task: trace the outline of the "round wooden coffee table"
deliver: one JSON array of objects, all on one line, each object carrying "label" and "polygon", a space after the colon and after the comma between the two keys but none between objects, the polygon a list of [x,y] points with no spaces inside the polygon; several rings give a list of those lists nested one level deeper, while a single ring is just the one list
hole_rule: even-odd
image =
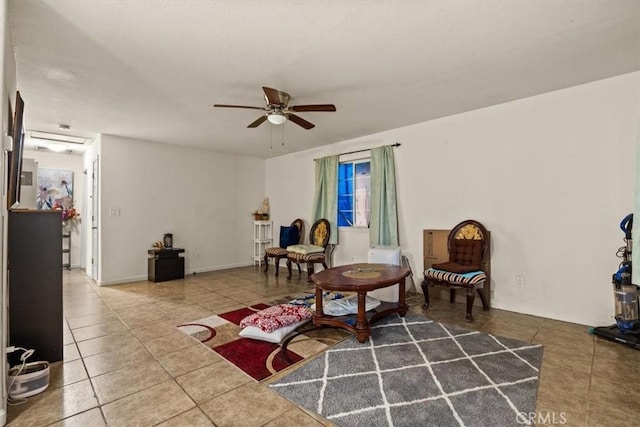
[{"label": "round wooden coffee table", "polygon": [[[310,279],[315,284],[316,302],[316,312],[312,322],[318,327],[324,325],[342,328],[350,332],[356,336],[359,342],[363,343],[371,334],[370,325],[381,318],[393,313],[397,313],[403,317],[408,310],[405,292],[405,279],[410,273],[410,268],[394,265],[360,263],[335,267],[313,274]],[[324,314],[322,297],[323,291],[356,292],[358,300],[357,312],[354,325],[354,315],[340,316],[329,316]],[[366,295],[368,291],[399,284],[399,302],[384,302],[377,308],[368,312],[366,310]]]}]

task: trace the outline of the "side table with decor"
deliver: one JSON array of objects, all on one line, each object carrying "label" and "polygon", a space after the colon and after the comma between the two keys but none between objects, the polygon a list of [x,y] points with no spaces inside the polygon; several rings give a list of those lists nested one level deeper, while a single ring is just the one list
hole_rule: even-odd
[{"label": "side table with decor", "polygon": [[160,282],[184,278],[185,264],[185,258],[179,255],[185,252],[185,249],[175,248],[156,248],[147,250],[150,256],[148,259],[148,280],[154,282]]}]

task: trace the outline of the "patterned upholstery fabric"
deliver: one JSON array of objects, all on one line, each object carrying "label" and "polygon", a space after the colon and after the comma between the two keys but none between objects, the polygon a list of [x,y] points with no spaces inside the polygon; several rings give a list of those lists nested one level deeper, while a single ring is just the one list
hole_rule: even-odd
[{"label": "patterned upholstery fabric", "polygon": [[437,280],[453,282],[461,286],[479,288],[483,287],[487,277],[483,271],[476,271],[462,274],[449,272],[449,271],[438,270],[433,268],[430,268],[425,271],[425,276]]},{"label": "patterned upholstery fabric", "polygon": [[325,251],[325,248],[321,246],[311,245],[291,245],[286,248],[287,251],[290,252],[301,254],[307,254],[323,252]]},{"label": "patterned upholstery fabric", "polygon": [[312,253],[305,254],[301,253],[289,252],[287,256],[291,261],[299,263],[304,263],[312,261],[316,261],[320,262],[324,260],[325,256],[324,252]]},{"label": "patterned upholstery fabric", "polygon": [[280,247],[271,247],[266,249],[266,253],[268,256],[277,257],[282,257],[286,256],[287,252],[287,250]]}]

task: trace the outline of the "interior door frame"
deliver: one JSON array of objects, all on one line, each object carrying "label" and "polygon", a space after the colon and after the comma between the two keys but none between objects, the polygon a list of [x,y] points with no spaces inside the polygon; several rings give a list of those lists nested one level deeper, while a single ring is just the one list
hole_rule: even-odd
[{"label": "interior door frame", "polygon": [[99,196],[99,156],[96,156],[92,163],[92,170],[91,179],[92,183],[91,188],[91,239],[91,275],[94,281],[98,282],[99,276]]}]

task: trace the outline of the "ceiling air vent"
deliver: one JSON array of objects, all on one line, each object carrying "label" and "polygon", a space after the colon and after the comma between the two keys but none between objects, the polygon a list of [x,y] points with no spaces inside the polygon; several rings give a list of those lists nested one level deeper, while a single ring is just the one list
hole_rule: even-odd
[{"label": "ceiling air vent", "polygon": [[84,137],[66,135],[48,132],[36,131],[30,131],[29,135],[32,139],[54,141],[62,143],[67,143],[81,145],[86,143],[91,139]]}]

